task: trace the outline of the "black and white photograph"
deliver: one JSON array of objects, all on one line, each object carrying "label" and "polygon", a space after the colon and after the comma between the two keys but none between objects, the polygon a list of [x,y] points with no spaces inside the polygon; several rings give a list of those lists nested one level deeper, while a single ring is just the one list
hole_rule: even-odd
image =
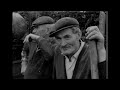
[{"label": "black and white photograph", "polygon": [[51,80],[58,79],[108,79],[108,11],[13,11],[12,14],[12,75],[13,79],[53,79]]}]

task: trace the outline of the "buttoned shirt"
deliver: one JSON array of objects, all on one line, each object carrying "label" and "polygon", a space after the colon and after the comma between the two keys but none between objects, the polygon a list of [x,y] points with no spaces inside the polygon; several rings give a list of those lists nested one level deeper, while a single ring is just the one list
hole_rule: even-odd
[{"label": "buttoned shirt", "polygon": [[67,56],[65,56],[65,65],[66,69],[67,79],[71,79],[72,77],[74,68],[78,57],[85,43],[86,42],[81,41],[81,45],[77,52],[71,57],[71,61],[69,60]]}]

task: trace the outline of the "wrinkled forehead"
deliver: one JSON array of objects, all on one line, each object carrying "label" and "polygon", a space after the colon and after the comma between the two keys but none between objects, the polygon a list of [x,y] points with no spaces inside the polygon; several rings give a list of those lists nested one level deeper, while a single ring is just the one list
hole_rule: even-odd
[{"label": "wrinkled forehead", "polygon": [[65,29],[61,31],[60,30],[57,34],[56,32],[56,37],[62,37],[66,35],[72,35],[73,33],[72,34],[72,29],[70,28],[66,28],[68,29]]}]

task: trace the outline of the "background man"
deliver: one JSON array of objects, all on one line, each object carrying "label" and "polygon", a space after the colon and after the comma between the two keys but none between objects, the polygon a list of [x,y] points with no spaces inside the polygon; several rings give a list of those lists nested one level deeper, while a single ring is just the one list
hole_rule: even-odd
[{"label": "background man", "polygon": [[[27,79],[38,78],[33,76],[34,72],[33,73],[30,69],[31,67],[31,63],[32,65],[34,61],[33,60],[33,55],[36,50],[36,53],[39,49],[38,48],[38,43],[34,40],[31,39],[30,42],[25,42],[24,45],[22,53],[23,58],[22,59],[22,64],[21,73],[24,73],[24,78]],[[34,34],[29,34],[27,37],[26,35],[26,39],[29,35],[37,35],[41,37],[46,37],[47,39],[47,34],[50,32],[51,28],[52,24],[53,26],[54,21],[51,17],[45,16],[44,16],[37,18],[32,24],[32,29],[33,29],[32,33]]]}]

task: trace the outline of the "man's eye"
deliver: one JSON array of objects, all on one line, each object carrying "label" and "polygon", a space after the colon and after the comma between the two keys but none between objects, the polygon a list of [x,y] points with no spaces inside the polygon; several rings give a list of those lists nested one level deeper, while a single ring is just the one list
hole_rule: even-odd
[{"label": "man's eye", "polygon": [[60,37],[56,37],[57,41],[58,40],[62,39]]},{"label": "man's eye", "polygon": [[66,39],[69,39],[70,37],[71,36],[67,35],[63,37]]}]

